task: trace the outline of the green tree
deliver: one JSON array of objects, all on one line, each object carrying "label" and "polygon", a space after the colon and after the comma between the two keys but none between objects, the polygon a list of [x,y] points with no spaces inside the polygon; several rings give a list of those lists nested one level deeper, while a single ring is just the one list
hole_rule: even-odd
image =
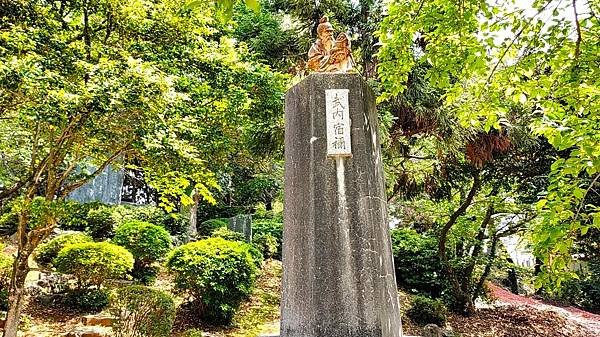
[{"label": "green tree", "polygon": [[537,205],[543,219],[533,227],[534,253],[544,261],[544,272],[539,279],[538,286],[552,284],[557,285],[570,274],[567,269],[573,244],[579,234],[585,234],[589,228],[600,226],[600,214],[597,210],[598,205],[590,204],[588,195],[597,188],[600,164],[600,151],[598,147],[600,106],[597,58],[599,51],[599,4],[593,1],[534,1],[520,8],[509,2],[491,3],[475,0],[457,3],[440,0],[436,1],[393,1],[389,4],[388,15],[381,24],[379,32],[381,42],[379,74],[385,88],[382,100],[394,97],[406,88],[408,76],[416,63],[427,63],[425,76],[434,87],[444,91],[442,105],[456,115],[463,127],[472,127],[483,132],[494,130],[501,133],[511,127],[510,111],[512,105],[519,105],[529,116],[529,125],[534,133],[545,137],[556,150],[567,152],[557,159],[551,167],[547,192],[542,196]]},{"label": "green tree", "polygon": [[[29,255],[51,232],[62,213],[62,200],[72,191],[92,178],[108,165],[129,165],[143,170],[149,183],[160,192],[162,207],[171,208],[177,203],[190,204],[194,198],[210,202],[217,185],[213,172],[243,138],[248,114],[256,104],[254,93],[262,79],[273,76],[269,70],[244,56],[248,52],[218,30],[224,25],[211,5],[186,6],[175,0],[130,2],[85,0],[76,2],[62,1],[58,2],[10,0],[0,3],[0,147],[2,154],[0,169],[0,201],[11,206],[18,217],[18,254],[15,260],[4,336],[16,336]],[[98,170],[84,170],[90,163]]]}]

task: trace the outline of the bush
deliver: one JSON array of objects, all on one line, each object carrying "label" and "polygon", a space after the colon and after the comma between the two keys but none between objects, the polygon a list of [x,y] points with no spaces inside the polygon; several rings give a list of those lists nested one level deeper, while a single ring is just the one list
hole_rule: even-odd
[{"label": "bush", "polygon": [[133,279],[144,285],[152,285],[156,280],[158,276],[160,269],[158,266],[151,266],[139,267],[134,264],[134,267],[131,273]]},{"label": "bush", "polygon": [[169,337],[175,318],[176,309],[173,299],[170,295],[162,291],[149,288],[142,286],[130,286],[118,289],[111,299],[111,306],[110,311],[117,319],[113,327],[113,330],[116,337]]},{"label": "bush", "polygon": [[118,226],[131,221],[144,221],[163,227],[173,235],[185,234],[190,220],[178,213],[172,214],[168,214],[161,208],[154,206],[142,206],[120,205],[112,208],[113,218],[115,219],[117,226]]},{"label": "bush", "polygon": [[396,278],[398,286],[410,291],[436,298],[440,297],[445,291],[447,287],[446,281],[443,279],[442,266],[438,256],[437,244],[437,239],[419,234],[414,229],[395,229],[391,231],[392,249],[393,253]]},{"label": "bush", "polygon": [[116,225],[116,221],[114,220],[112,212],[112,208],[108,206],[102,206],[95,209],[91,209],[88,214],[87,221],[86,232],[90,234],[93,238],[98,239],[105,239],[112,238],[114,234],[114,229]]},{"label": "bush", "polygon": [[14,259],[10,255],[3,253],[4,245],[0,244],[0,310],[8,310],[8,295],[11,279],[12,274],[12,270]]},{"label": "bush", "polygon": [[90,312],[94,313],[102,311],[109,303],[109,292],[104,289],[76,289],[68,292],[65,297],[64,304],[71,308],[75,308],[84,312]]},{"label": "bush", "polygon": [[277,243],[277,251],[272,257],[276,259],[281,260],[282,249],[283,231],[283,223],[275,221],[266,221],[257,221],[252,223],[253,235],[257,236],[269,234],[275,238]]},{"label": "bush", "polygon": [[162,227],[147,222],[139,221],[131,221],[118,226],[112,242],[125,248],[133,254],[137,264],[143,268],[158,260],[166,254],[172,248],[172,241],[169,232]]},{"label": "bush", "polygon": [[556,299],[569,302],[594,313],[600,313],[600,260],[593,260],[588,262],[588,270],[580,275],[578,279],[572,279],[563,283],[560,294]]},{"label": "bush", "polygon": [[34,256],[34,260],[40,265],[46,267],[52,267],[52,262],[57,256],[60,250],[61,250],[68,245],[80,243],[91,242],[92,238],[88,235],[83,233],[69,233],[60,235],[41,245],[36,249]]},{"label": "bush", "polygon": [[243,300],[249,296],[253,287],[257,272],[256,262],[250,250],[250,245],[244,243],[228,241],[221,238],[211,238],[187,244],[176,249],[168,256],[166,266],[175,276],[175,288],[180,291],[188,293],[201,303],[202,311],[201,316],[214,322],[226,324],[231,322],[234,314]]},{"label": "bush", "polygon": [[85,231],[88,226],[88,214],[90,210],[97,209],[106,205],[100,202],[81,203],[76,201],[69,200],[64,202],[62,206],[64,213],[58,221],[58,226],[64,230],[79,231]]},{"label": "bush", "polygon": [[262,254],[264,258],[273,258],[277,253],[279,249],[279,245],[276,238],[272,235],[267,233],[262,233],[254,236],[252,242],[252,243]]},{"label": "bush", "polygon": [[11,206],[6,205],[0,208],[0,236],[8,236],[12,235],[17,232],[18,224],[18,216],[15,210],[14,211]]},{"label": "bush", "polygon": [[228,224],[228,219],[219,218],[217,219],[213,219],[207,220],[201,223],[199,228],[198,229],[198,236],[201,237],[210,237],[213,233],[216,230],[224,227],[227,228]]},{"label": "bush", "polygon": [[406,313],[411,320],[411,321],[420,325],[435,324],[441,327],[444,327],[447,319],[448,312],[442,301],[433,299],[423,296],[415,296],[411,306]]},{"label": "bush", "polygon": [[236,241],[245,242],[245,236],[241,233],[230,230],[229,229],[225,227],[221,227],[216,230],[212,233],[211,237],[219,237],[229,241]]},{"label": "bush", "polygon": [[79,287],[93,285],[100,287],[107,279],[114,278],[123,278],[133,267],[134,263],[134,259],[131,253],[124,248],[110,243],[104,242],[96,243],[93,242],[89,243],[81,243],[69,245],[62,249],[53,262],[59,272],[72,275],[77,278]]}]

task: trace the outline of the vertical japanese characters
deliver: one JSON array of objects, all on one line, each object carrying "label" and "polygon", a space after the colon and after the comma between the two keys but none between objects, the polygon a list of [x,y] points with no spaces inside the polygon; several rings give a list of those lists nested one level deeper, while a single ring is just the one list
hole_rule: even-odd
[{"label": "vertical japanese characters", "polygon": [[349,115],[348,93],[349,89],[332,89],[325,90],[326,100],[327,132],[327,155],[331,157],[348,157],[352,156],[351,147],[351,123]]}]

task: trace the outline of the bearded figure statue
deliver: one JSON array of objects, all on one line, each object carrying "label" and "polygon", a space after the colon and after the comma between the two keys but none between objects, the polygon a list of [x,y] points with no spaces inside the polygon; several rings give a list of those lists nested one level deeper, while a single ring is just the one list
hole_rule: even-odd
[{"label": "bearded figure statue", "polygon": [[310,70],[320,72],[345,72],[351,70],[354,64],[350,48],[350,41],[345,33],[341,33],[336,41],[333,37],[334,33],[333,27],[326,16],[320,19],[320,23],[317,28],[317,33],[318,39],[311,47],[308,53],[308,59],[307,66]]}]

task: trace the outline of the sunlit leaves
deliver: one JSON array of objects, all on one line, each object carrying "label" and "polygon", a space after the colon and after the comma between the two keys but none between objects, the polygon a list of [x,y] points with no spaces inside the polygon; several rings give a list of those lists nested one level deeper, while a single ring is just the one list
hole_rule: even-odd
[{"label": "sunlit leaves", "polygon": [[[458,2],[435,1],[390,1],[388,15],[380,27],[379,34],[381,41],[379,73],[385,90],[379,100],[391,99],[405,89],[408,74],[415,64],[424,62],[429,66],[426,76],[432,85],[445,90],[444,108],[451,110],[459,119],[462,127],[470,127],[485,131],[510,129],[511,119],[509,112],[518,109],[531,120],[531,128],[536,135],[542,136],[561,153],[550,173],[548,192],[537,205],[543,219],[535,228],[533,239],[537,255],[545,260],[547,273],[542,276],[543,282],[558,284],[571,274],[564,272],[571,257],[572,244],[575,236],[598,224],[596,208],[588,205],[589,193],[595,193],[600,184],[596,178],[600,167],[600,68],[597,63],[600,52],[600,21],[592,14],[599,10],[597,2],[589,1],[563,2],[556,0],[531,2],[527,4],[504,1],[493,3],[474,0]],[[577,10],[580,29],[576,28],[573,13]]]}]

